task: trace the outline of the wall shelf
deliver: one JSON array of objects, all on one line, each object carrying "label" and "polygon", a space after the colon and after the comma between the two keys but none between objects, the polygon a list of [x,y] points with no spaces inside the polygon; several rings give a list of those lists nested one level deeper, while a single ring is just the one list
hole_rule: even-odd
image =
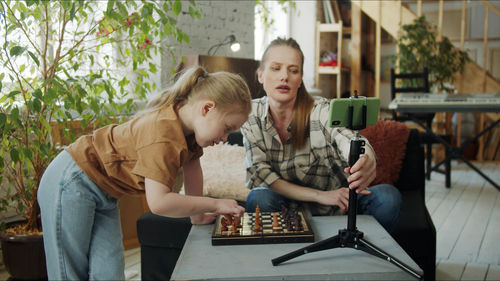
[{"label": "wall shelf", "polygon": [[[341,74],[349,72],[349,68],[345,67],[338,67],[342,65],[342,44],[343,34],[350,34],[351,28],[343,27],[342,20],[337,23],[328,24],[317,22],[316,25],[316,40],[315,81],[316,88],[320,88],[320,75],[332,75],[336,77],[336,97],[339,98],[341,97],[341,85],[342,79]],[[338,36],[333,36],[337,39],[328,40],[332,42],[325,42],[330,44],[336,40],[336,44],[332,44],[337,47],[337,66],[321,66],[319,65],[322,49],[322,40],[321,35],[324,33],[333,33]]]}]

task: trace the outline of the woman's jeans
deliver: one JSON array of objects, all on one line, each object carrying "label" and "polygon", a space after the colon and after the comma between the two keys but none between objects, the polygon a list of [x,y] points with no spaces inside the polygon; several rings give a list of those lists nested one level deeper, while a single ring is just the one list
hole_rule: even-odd
[{"label": "woman's jeans", "polygon": [[[394,228],[398,221],[402,203],[402,198],[398,189],[391,185],[387,184],[380,184],[369,188],[371,194],[366,195],[358,194],[357,205],[357,213],[360,214],[372,215],[390,234]],[[249,194],[246,201],[246,211],[250,212],[254,212],[258,203],[261,212],[273,212],[280,211],[282,204],[289,205],[289,200],[266,187],[255,187]]]},{"label": "woman's jeans", "polygon": [[91,181],[77,165],[66,151],[62,151],[50,164],[42,177],[38,192],[38,199],[41,210],[44,243],[47,265],[48,276],[50,280],[124,280],[124,258],[118,201],[102,190]]}]

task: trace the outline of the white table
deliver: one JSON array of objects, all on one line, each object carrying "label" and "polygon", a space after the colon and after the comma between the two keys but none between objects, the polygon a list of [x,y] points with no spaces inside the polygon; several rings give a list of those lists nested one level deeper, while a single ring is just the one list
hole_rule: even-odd
[{"label": "white table", "polygon": [[[171,278],[173,280],[338,280],[416,280],[411,275],[385,260],[368,254],[362,251],[350,248],[338,248],[306,254],[283,263],[277,266],[272,265],[271,260],[275,258],[311,244],[311,243],[265,244],[225,246],[211,246],[211,236],[214,225],[198,225],[192,227]],[[403,262],[422,274],[422,270],[415,263],[372,216],[358,215],[357,220],[357,228],[364,233],[364,238],[387,253]],[[310,218],[316,242],[337,235],[339,229],[344,229],[347,225],[347,216],[322,216]]]}]

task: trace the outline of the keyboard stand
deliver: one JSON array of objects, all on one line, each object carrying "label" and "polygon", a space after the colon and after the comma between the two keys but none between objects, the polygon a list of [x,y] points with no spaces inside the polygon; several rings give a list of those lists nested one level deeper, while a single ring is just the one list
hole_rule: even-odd
[{"label": "keyboard stand", "polygon": [[[500,93],[492,94],[470,94],[466,95],[452,94],[436,94],[421,93],[413,94],[410,99],[397,97],[389,104],[389,109],[407,113],[424,112],[500,112]],[[482,136],[489,131],[498,126],[500,122],[500,118],[481,131],[471,139],[466,141],[459,147],[455,147],[437,135],[424,123],[412,117],[411,120],[423,128],[428,134],[436,139],[443,144],[446,150],[446,154],[445,159],[441,161],[426,172],[434,171],[443,172],[437,168],[442,165],[447,165],[445,176],[445,185],[448,189],[451,184],[451,170],[450,168],[452,159],[457,159],[462,161],[500,191],[500,186],[463,156],[463,150],[468,146],[474,143]]]},{"label": "keyboard stand", "polygon": [[432,167],[427,173],[431,173],[433,171],[438,171],[439,166],[443,165],[447,165],[445,170],[448,171],[445,175],[445,185],[448,189],[451,185],[451,173],[450,164],[451,160],[456,159],[460,160],[467,164],[468,166],[479,174],[491,184],[500,191],[500,186],[477,168],[476,166],[463,156],[463,150],[468,146],[472,144],[477,141],[480,137],[495,127],[500,123],[500,119],[497,120],[484,129],[473,138],[466,141],[459,147],[452,146],[446,141],[434,133],[433,131],[420,121],[414,118],[411,118],[413,122],[417,123],[420,126],[425,129],[426,132],[435,138],[441,143],[445,146],[446,151],[445,155],[446,155],[445,159],[444,159]]}]

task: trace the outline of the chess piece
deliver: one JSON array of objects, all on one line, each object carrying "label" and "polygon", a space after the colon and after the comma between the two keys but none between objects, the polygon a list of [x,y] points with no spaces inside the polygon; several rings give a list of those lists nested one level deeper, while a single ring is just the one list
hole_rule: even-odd
[{"label": "chess piece", "polygon": [[260,230],[262,229],[260,224],[256,222],[254,225],[253,231],[254,230],[256,232],[262,231]]},{"label": "chess piece", "polygon": [[231,230],[232,234],[236,234],[238,231],[236,220],[234,219],[232,223],[232,225]]},{"label": "chess piece", "polygon": [[300,231],[302,230],[302,226],[300,222],[300,218],[297,216],[296,215],[294,222],[294,230],[296,231]]},{"label": "chess piece", "polygon": [[222,217],[221,220],[221,231],[227,231],[228,229],[227,227],[228,223],[225,217]]},{"label": "chess piece", "polygon": [[242,227],[241,222],[241,217],[235,217],[235,222],[237,223],[235,223],[237,228],[241,228]]},{"label": "chess piece", "polygon": [[279,226],[278,219],[278,215],[279,214],[275,213],[273,215],[273,222],[272,226],[274,227],[278,227]]}]

